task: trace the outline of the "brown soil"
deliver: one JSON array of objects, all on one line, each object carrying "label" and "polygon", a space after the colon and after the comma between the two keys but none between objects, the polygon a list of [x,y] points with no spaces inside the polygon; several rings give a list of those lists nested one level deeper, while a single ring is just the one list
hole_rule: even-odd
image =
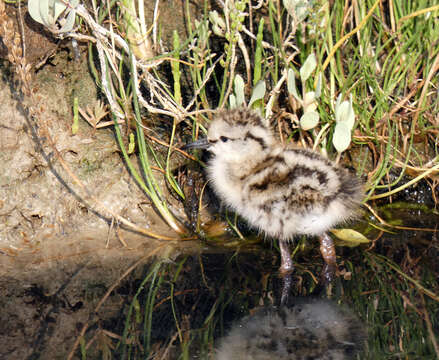
[{"label": "brown soil", "polygon": [[[183,246],[195,250],[199,244],[153,240],[111,225],[110,220],[91,211],[81,199],[81,193],[53,156],[49,163],[39,148],[30,124],[22,113],[8,82],[3,80],[0,84],[0,154],[1,158],[0,183],[0,302],[2,306],[0,340],[0,358],[19,359],[30,358],[53,359],[53,353],[64,359],[78,335],[81,324],[85,323],[104,293],[138,259],[152,260],[149,254],[172,258],[180,252]],[[40,93],[44,98],[45,113],[58,149],[75,175],[82,181],[98,200],[114,212],[155,233],[173,235],[153,209],[150,202],[131,177],[122,160],[111,129],[94,131],[87,123],[81,120],[79,132],[75,135],[71,134],[71,87],[86,90],[81,95],[92,103],[96,101],[95,86],[87,71],[86,62],[78,66],[76,77],[82,81],[72,81],[71,77],[59,75],[65,65],[61,60],[57,66],[42,68],[37,77]],[[115,315],[107,307],[115,309],[113,297],[106,302],[102,319]],[[181,209],[179,215],[184,217]]]},{"label": "brown soil", "polygon": [[[199,243],[159,241],[125,230],[84,203],[81,192],[61,166],[48,145],[41,147],[45,139],[36,138],[34,124],[26,117],[12,85],[12,79],[7,66],[0,69],[4,73],[0,82],[0,203],[0,303],[1,307],[0,359],[48,359],[65,358],[78,336],[82,326],[93,312],[98,302],[112,284],[118,284],[122,274],[135,262],[147,262],[157,256],[172,259],[182,251],[197,251]],[[85,47],[80,62],[73,62],[69,43],[55,41],[26,15],[24,24],[27,47],[27,59],[34,66],[41,66],[33,79],[34,86],[43,99],[41,106],[52,136],[60,153],[72,171],[100,203],[113,212],[152,232],[178,238],[155,212],[149,200],[128,172],[121,156],[111,128],[94,131],[92,127],[81,118],[78,134],[71,135],[73,98],[78,97],[81,108],[96,105],[98,97],[95,83],[89,72]],[[168,11],[176,21],[164,21],[165,37],[171,38],[173,28],[184,34],[183,8],[179,1],[165,7],[162,2],[162,17]],[[103,320],[114,315],[120,298],[113,296],[106,301],[99,316]],[[182,206],[169,198],[178,217],[185,218]],[[153,8],[153,2],[147,2],[149,13]],[[1,48],[0,57],[5,57],[5,48]],[[13,17],[16,10],[7,7]]]}]

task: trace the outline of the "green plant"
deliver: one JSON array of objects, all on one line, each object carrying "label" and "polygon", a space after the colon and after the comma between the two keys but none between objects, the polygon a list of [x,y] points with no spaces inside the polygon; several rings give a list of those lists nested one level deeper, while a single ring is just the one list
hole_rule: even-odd
[{"label": "green plant", "polygon": [[30,16],[39,23],[47,27],[51,31],[55,33],[60,34],[69,32],[73,29],[75,20],[75,7],[79,4],[79,0],[72,0],[68,1],[58,0],[29,0],[27,5]]},{"label": "green plant", "polygon": [[[435,113],[438,109],[438,102],[429,91],[438,67],[438,44],[433,41],[417,41],[421,38],[434,39],[438,37],[439,27],[433,15],[439,6],[417,1],[406,4],[387,4],[380,9],[378,0],[347,4],[337,1],[330,8],[328,3],[289,0],[261,3],[263,16],[258,13],[250,1],[230,1],[216,11],[205,9],[203,19],[192,19],[188,10],[187,40],[175,35],[171,52],[160,51],[157,39],[158,19],[147,26],[142,1],[111,2],[100,7],[92,1],[93,12],[77,2],[46,1],[40,3],[29,1],[31,16],[59,35],[81,38],[84,31],[95,40],[99,71],[90,63],[116,124],[127,121],[126,134],[118,127],[118,141],[121,147],[133,136],[128,123],[134,120],[137,148],[141,157],[142,171],[135,176],[166,222],[180,234],[185,231],[167,205],[166,193],[156,180],[151,165],[155,165],[163,172],[168,184],[180,198],[185,197],[173,175],[174,142],[186,123],[195,137],[205,130],[206,114],[211,108],[247,105],[257,109],[269,121],[276,112],[281,135],[328,154],[337,153],[339,161],[343,152],[353,150],[361,153],[361,164],[352,164],[367,174],[369,200],[390,196],[407,187],[398,184],[408,169],[416,173],[407,186],[427,178],[434,190],[438,159],[418,146],[421,137],[427,146],[437,146]],[[164,161],[151,144],[152,139],[145,126],[145,119],[154,114],[171,123],[167,152]],[[168,85],[160,65],[169,62],[174,83]],[[74,30],[71,24],[76,15],[83,26]],[[128,151],[122,152],[128,161],[134,145],[131,139]],[[399,173],[391,182],[387,177],[390,170]],[[215,89],[213,99],[206,91],[207,84]],[[147,98],[140,87],[147,88],[151,95]],[[68,18],[68,26],[59,22]],[[183,98],[182,93],[190,94],[189,98]],[[212,45],[221,38],[220,45]]]}]

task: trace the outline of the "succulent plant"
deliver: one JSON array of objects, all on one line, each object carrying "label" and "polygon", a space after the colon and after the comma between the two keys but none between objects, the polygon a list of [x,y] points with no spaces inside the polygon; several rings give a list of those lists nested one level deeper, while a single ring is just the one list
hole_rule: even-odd
[{"label": "succulent plant", "polygon": [[28,0],[28,11],[33,20],[45,26],[54,33],[63,33],[71,31],[73,28],[75,20],[75,7],[79,4],[79,0],[72,0],[68,1],[58,0]]}]

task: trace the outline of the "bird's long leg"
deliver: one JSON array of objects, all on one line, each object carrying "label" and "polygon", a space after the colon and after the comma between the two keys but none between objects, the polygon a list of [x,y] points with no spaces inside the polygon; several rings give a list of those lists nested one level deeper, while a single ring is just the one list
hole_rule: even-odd
[{"label": "bird's long leg", "polygon": [[320,251],[325,263],[322,273],[322,277],[324,282],[331,282],[334,278],[336,271],[337,266],[336,263],[336,253],[334,244],[332,238],[326,233],[325,233],[319,237],[320,243]]},{"label": "bird's long leg", "polygon": [[279,246],[281,254],[281,263],[280,270],[279,268],[280,273],[284,274],[292,272],[294,268],[290,253],[289,246],[289,244],[285,241],[279,241]]},{"label": "bird's long leg", "polygon": [[282,277],[282,283],[283,281],[282,287],[281,300],[280,304],[283,305],[287,304],[292,282],[292,276],[291,274],[294,268],[290,253],[289,244],[284,241],[280,241],[279,246],[281,254],[281,265],[279,271]]}]

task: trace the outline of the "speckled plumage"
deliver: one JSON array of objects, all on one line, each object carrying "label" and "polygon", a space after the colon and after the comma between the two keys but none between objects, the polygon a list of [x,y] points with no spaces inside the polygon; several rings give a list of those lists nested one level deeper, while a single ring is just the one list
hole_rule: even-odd
[{"label": "speckled plumage", "polygon": [[346,170],[337,166],[316,152],[304,149],[284,149],[275,139],[271,131],[260,116],[248,109],[240,108],[219,113],[210,126],[208,132],[209,149],[214,155],[208,166],[209,178],[222,201],[248,221],[251,225],[271,236],[286,241],[299,234],[318,235],[352,216],[362,197],[359,180]]},{"label": "speckled plumage", "polygon": [[363,350],[367,336],[366,326],[349,309],[337,306],[333,301],[301,298],[293,301],[297,302],[293,307],[269,308],[262,308],[252,315],[244,318],[236,323],[225,338],[221,340],[216,352],[216,360],[269,360],[273,359],[282,360],[303,360],[307,359],[334,360],[352,359]]},{"label": "speckled plumage", "polygon": [[219,112],[210,125],[208,131],[207,143],[204,144],[213,155],[208,164],[208,176],[215,191],[223,202],[244,218],[251,225],[269,236],[286,242],[297,235],[321,235],[334,226],[352,217],[362,198],[362,192],[359,180],[345,169],[338,166],[316,152],[299,148],[284,148],[275,138],[267,123],[255,112],[245,107]]}]

